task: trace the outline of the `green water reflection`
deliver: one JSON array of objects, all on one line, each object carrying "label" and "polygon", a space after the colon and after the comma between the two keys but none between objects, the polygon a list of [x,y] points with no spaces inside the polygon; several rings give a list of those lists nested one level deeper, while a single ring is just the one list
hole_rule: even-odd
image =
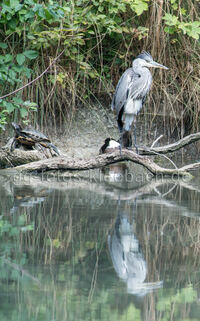
[{"label": "green water reflection", "polygon": [[1,176],[0,181],[0,206],[1,210],[0,223],[0,288],[0,321],[7,321],[41,321],[111,320],[116,321],[179,320],[188,321],[200,320],[200,225],[199,221],[200,205],[200,182],[198,178],[193,182],[175,181],[151,181],[133,188],[123,183],[105,181],[101,182],[86,180],[71,180],[63,182],[49,181],[38,178],[28,182],[14,180],[13,177]]}]

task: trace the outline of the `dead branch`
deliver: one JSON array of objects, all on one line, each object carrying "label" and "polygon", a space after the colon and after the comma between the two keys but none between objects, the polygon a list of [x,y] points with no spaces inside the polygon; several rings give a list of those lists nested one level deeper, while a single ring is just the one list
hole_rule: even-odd
[{"label": "dead branch", "polygon": [[7,166],[14,166],[19,165],[15,169],[23,173],[38,172],[43,172],[53,170],[78,171],[100,168],[112,164],[123,161],[130,161],[141,165],[150,171],[154,175],[171,176],[190,176],[189,172],[198,168],[200,168],[200,162],[184,166],[180,168],[164,168],[160,166],[148,157],[143,155],[166,154],[164,153],[173,152],[200,139],[200,132],[198,133],[187,136],[175,143],[155,148],[139,148],[140,155],[136,154],[134,151],[123,149],[121,155],[118,149],[112,151],[112,153],[97,156],[87,160],[77,159],[68,159],[64,156],[47,159],[41,154],[41,155],[36,151],[26,151],[16,150],[12,153],[7,149],[3,148],[0,151],[0,164],[7,162]]},{"label": "dead branch", "polygon": [[166,154],[172,152],[174,152],[190,144],[199,140],[200,140],[200,132],[186,136],[178,141],[174,143],[158,147],[151,148],[143,147],[139,147],[139,153],[143,155],[155,155],[156,153],[161,154]]},{"label": "dead branch", "polygon": [[[101,168],[107,165],[123,161],[128,161],[128,160],[141,165],[150,171],[153,175],[184,176],[191,176],[188,172],[194,168],[197,169],[197,164],[192,164],[186,167],[175,169],[170,169],[161,167],[154,162],[150,158],[143,156],[139,155],[132,151],[123,148],[121,156],[118,150],[109,154],[99,155],[95,157],[88,160],[77,160],[67,159],[63,156],[34,162],[16,167],[15,169],[23,173],[38,172],[43,172],[53,170],[66,170],[77,171]],[[200,162],[199,165],[200,168]]]}]

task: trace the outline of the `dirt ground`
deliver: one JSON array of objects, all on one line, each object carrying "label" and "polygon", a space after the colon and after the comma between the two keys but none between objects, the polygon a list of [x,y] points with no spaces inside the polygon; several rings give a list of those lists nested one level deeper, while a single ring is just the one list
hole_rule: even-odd
[{"label": "dirt ground", "polygon": [[[60,150],[63,154],[67,154],[69,157],[86,158],[97,155],[101,146],[103,145],[104,141],[107,137],[111,137],[117,140],[119,139],[119,133],[117,125],[116,117],[110,109],[96,106],[91,109],[80,109],[70,121],[63,130],[63,134],[51,136],[50,137],[52,141]],[[141,115],[137,120],[137,140],[138,144],[143,145],[148,145],[152,142],[157,138],[157,130],[150,131],[144,127],[147,127],[144,120]]]},{"label": "dirt ground", "polygon": [[119,136],[116,119],[112,112],[104,109],[99,109],[95,108],[90,110],[84,109],[80,109],[80,111],[77,111],[74,117],[70,119],[66,126],[63,130],[63,134],[54,135],[51,139],[53,143],[57,146],[62,153],[70,157],[87,158],[97,155],[101,146],[103,145],[104,141],[107,137],[112,137],[118,140]]}]

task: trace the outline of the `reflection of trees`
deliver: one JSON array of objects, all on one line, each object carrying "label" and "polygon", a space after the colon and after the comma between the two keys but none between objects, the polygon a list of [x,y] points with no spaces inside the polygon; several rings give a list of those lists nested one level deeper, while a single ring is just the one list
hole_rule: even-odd
[{"label": "reflection of trees", "polygon": [[[137,217],[138,229],[138,236],[140,239],[141,231],[145,234],[145,239],[142,246],[147,249],[146,253],[149,267],[151,267],[151,274],[157,275],[158,270],[162,279],[169,280],[169,286],[173,286],[175,284],[179,287],[183,285],[187,285],[191,281],[194,285],[199,282],[198,276],[196,273],[192,274],[200,264],[200,260],[199,256],[200,246],[199,218],[184,217],[177,215],[177,211],[172,209],[170,217],[168,214],[165,207],[150,204],[147,211],[146,204],[140,204],[140,213]],[[177,272],[181,269],[181,273]],[[152,257],[154,258],[152,263]]]},{"label": "reflection of trees", "polygon": [[[107,319],[112,315],[118,320],[124,320],[128,312],[131,316],[130,321],[134,317],[140,320],[140,311],[142,311],[142,320],[167,320],[167,313],[171,313],[171,305],[175,313],[179,313],[182,319],[191,317],[192,306],[196,299],[197,293],[194,289],[199,287],[200,245],[199,213],[200,208],[199,193],[198,187],[189,182],[177,181],[162,181],[156,180],[136,189],[125,190],[124,186],[111,185],[107,182],[99,182],[84,180],[70,180],[66,182],[40,182],[39,179],[21,186],[6,182],[6,188],[2,192],[4,197],[1,204],[1,208],[13,224],[22,213],[26,215],[26,224],[34,222],[34,230],[27,233],[21,233],[17,245],[10,258],[17,260],[18,265],[25,252],[27,258],[23,268],[40,281],[43,293],[42,297],[37,295],[42,290],[37,284],[25,275],[22,279],[20,274],[15,278],[9,277],[8,284],[18,287],[23,296],[16,297],[16,301],[25,300],[28,311],[24,311],[24,320],[28,320],[27,313],[37,319],[42,318],[64,320],[100,320],[100,315]],[[140,302],[127,293],[123,282],[119,281],[112,267],[112,262],[109,258],[107,243],[108,234],[114,229],[117,216],[117,206],[120,195],[122,212],[126,214],[126,220],[132,224],[134,215],[134,226],[130,226],[134,231],[134,236],[140,245],[140,250],[148,268],[145,283],[164,280],[164,291],[160,296],[160,289],[147,295]],[[15,266],[5,267],[13,272]],[[4,316],[3,320],[13,320]],[[50,307],[47,313],[45,306]],[[189,297],[195,298],[189,302]],[[171,320],[176,320],[174,314]],[[8,212],[14,207],[15,211]],[[137,197],[136,207],[134,202]],[[38,265],[36,270],[34,264]],[[2,280],[1,285],[5,287]]]}]

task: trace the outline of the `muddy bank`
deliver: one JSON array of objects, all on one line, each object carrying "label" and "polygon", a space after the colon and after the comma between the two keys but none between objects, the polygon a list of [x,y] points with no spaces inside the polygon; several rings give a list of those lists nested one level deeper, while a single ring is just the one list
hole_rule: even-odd
[{"label": "muddy bank", "polygon": [[[64,121],[65,125],[61,128],[56,129],[49,126],[43,129],[42,130],[60,150],[61,154],[70,159],[88,159],[94,156],[98,155],[100,147],[101,147],[107,137],[112,137],[117,140],[119,139],[119,134],[115,115],[113,113],[110,108],[105,108],[101,106],[94,106],[90,108],[79,108],[74,114]],[[159,123],[149,123],[145,118],[145,114],[141,113],[137,118],[137,141],[140,146],[150,146],[160,135],[164,136],[156,143],[156,147],[171,143],[172,143],[178,139],[173,137],[164,135],[164,131]],[[198,159],[199,155],[198,142],[185,148],[180,152],[174,153],[173,158],[178,158],[178,162],[189,162],[193,159]],[[13,130],[10,130],[9,134],[4,132],[1,141],[2,142],[1,146],[5,145],[6,137],[12,137],[14,134]]]},{"label": "muddy bank", "polygon": [[[90,109],[80,109],[66,125],[61,134],[56,134],[52,137],[52,141],[57,145],[64,154],[70,158],[82,158],[86,159],[98,154],[101,147],[107,137],[112,137],[117,140],[119,139],[119,133],[117,125],[116,117],[113,113],[110,108],[104,108],[101,106],[96,106]],[[162,136],[157,143],[155,147],[173,143],[182,138],[177,136],[166,135],[161,121],[156,120],[153,124],[146,120],[145,111],[137,115],[137,142],[139,146],[149,146],[160,136]],[[199,159],[200,143],[196,142],[169,156],[183,164],[183,162],[189,163],[190,161]]]},{"label": "muddy bank", "polygon": [[[117,140],[119,139],[119,133],[116,119],[116,115],[114,115],[110,108],[104,108],[101,106],[97,106],[87,110],[86,108],[78,110],[74,116],[70,120],[63,129],[62,133],[56,134],[56,133],[50,138],[62,152],[70,157],[85,158],[89,158],[98,154],[101,147],[107,137],[111,137]],[[151,124],[151,130],[149,129],[150,124],[145,123],[143,115],[137,116],[137,141],[139,145],[150,145],[159,135],[163,134],[161,129],[158,130],[158,124]],[[163,136],[159,143],[168,143],[167,139]]]}]

